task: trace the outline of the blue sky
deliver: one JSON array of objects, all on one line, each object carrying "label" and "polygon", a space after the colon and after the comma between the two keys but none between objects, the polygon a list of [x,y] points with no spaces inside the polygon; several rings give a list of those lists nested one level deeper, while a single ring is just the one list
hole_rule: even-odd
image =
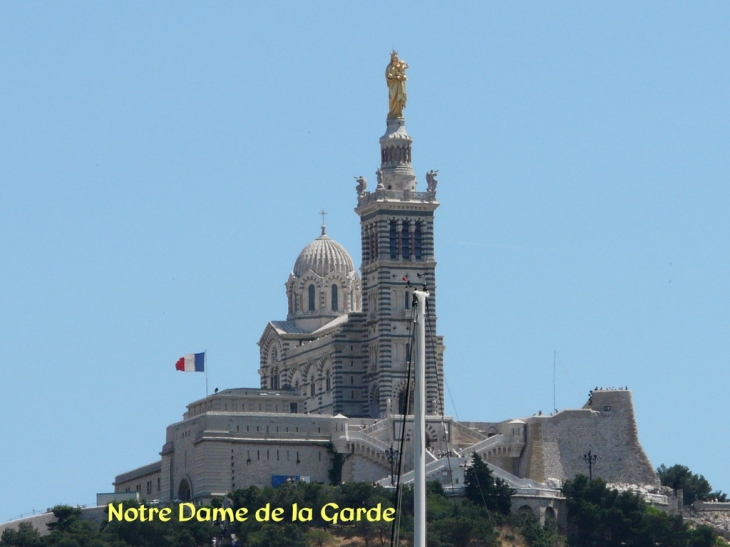
[{"label": "blue sky", "polygon": [[268,320],[286,318],[284,283],[300,250],[319,234],[320,209],[327,209],[328,233],[361,260],[353,175],[373,179],[388,106],[383,73],[392,47],[409,63],[407,127],[414,140],[413,161],[423,189],[425,171],[439,169],[436,239],[439,332],[445,336],[448,412],[464,420],[495,421],[553,409],[553,354],[557,352],[556,408],[581,407],[593,387],[629,386],[633,391],[640,439],[653,465],[681,463],[706,476],[715,488],[730,490],[726,465],[730,430],[726,408],[730,361],[730,154],[730,4],[717,2],[403,3],[50,2],[0,2],[0,350],[4,380],[0,385],[4,443],[0,480],[0,521],[58,503],[93,504],[96,493],[110,491],[114,475],[158,459],[166,426],[181,419],[186,404],[206,394],[203,375],[174,373],[174,362],[183,354],[208,349],[210,389],[258,385],[257,342]]}]

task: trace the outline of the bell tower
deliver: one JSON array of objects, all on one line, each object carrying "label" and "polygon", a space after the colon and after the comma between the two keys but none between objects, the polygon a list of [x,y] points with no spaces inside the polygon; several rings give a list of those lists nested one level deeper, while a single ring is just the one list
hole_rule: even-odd
[{"label": "bell tower", "polygon": [[408,362],[412,355],[412,290],[425,286],[430,293],[426,326],[426,413],[440,415],[443,411],[443,338],[436,332],[437,290],[435,273],[436,263],[434,252],[434,212],[439,205],[436,199],[436,171],[430,171],[426,176],[428,184],[425,192],[417,191],[417,180],[412,167],[412,139],[407,133],[402,110],[405,106],[405,64],[394,51],[385,74],[389,89],[390,107],[385,134],[380,138],[381,164],[376,172],[377,188],[367,192],[367,181],[362,177],[358,178],[358,204],[355,210],[360,217],[362,256],[362,310],[365,316],[364,342],[366,369],[364,380],[368,407],[365,414],[374,417],[383,417],[389,413],[400,414],[407,397],[405,390],[407,378]]}]

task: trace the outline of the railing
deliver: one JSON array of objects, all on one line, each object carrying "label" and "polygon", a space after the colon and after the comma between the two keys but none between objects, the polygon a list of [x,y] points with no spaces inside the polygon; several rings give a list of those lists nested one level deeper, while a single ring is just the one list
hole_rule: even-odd
[{"label": "railing", "polygon": [[[722,502],[712,501],[696,500],[693,504],[693,509],[698,512],[709,511],[721,511],[725,512],[730,511],[730,502]],[[664,496],[653,494],[647,494],[647,497],[651,496],[650,500],[654,498],[664,497],[665,499],[664,503],[667,503],[666,496]]]},{"label": "railing", "polygon": [[559,490],[552,489],[534,488],[519,488],[515,488],[514,497],[528,496],[533,497],[547,497],[545,498],[563,497],[562,492]]},{"label": "railing", "polygon": [[494,476],[501,479],[506,482],[512,487],[520,490],[520,492],[526,489],[533,489],[537,491],[552,490],[542,486],[541,484],[531,479],[520,478],[492,464],[486,463]]},{"label": "railing", "polygon": [[359,431],[353,432],[348,432],[348,440],[353,442],[353,440],[362,442],[363,444],[370,445],[370,447],[383,451],[383,452],[390,447],[388,444],[372,437]]},{"label": "railing", "polygon": [[473,452],[479,453],[489,448],[495,447],[505,443],[505,437],[500,434],[485,439],[458,452],[460,456],[465,457],[469,456]]},{"label": "railing", "polygon": [[[51,513],[51,509],[43,510],[36,510],[34,509],[30,512],[22,513],[3,522],[3,524],[11,522],[28,518],[33,516],[37,516],[45,514]],[[81,507],[80,505],[76,507]]]},{"label": "railing", "polygon": [[[461,465],[465,465],[465,460],[462,458],[453,457],[449,458],[444,458],[426,464],[425,469],[425,477],[428,478],[428,476],[434,473],[450,467],[455,468]],[[414,481],[414,471],[411,470],[401,476],[401,484],[407,484]],[[378,482],[383,486],[387,486],[391,484],[390,477],[387,477]]]},{"label": "railing", "polygon": [[[506,482],[510,487],[515,489],[515,496],[554,497],[562,497],[560,490],[545,487],[533,480],[519,478],[504,470],[491,464],[487,464],[494,476]],[[467,466],[468,458],[460,457],[441,458],[426,465],[425,472],[426,478],[435,473],[448,469],[452,470],[459,467],[464,468]],[[410,471],[402,475],[401,480],[402,485],[414,481],[414,472]],[[387,477],[378,482],[383,486],[390,486],[391,482],[390,477]]]},{"label": "railing", "polygon": [[388,425],[389,419],[383,419],[375,423],[360,429],[356,429],[353,431],[358,431],[364,433],[368,435],[372,435],[388,429]]},{"label": "railing", "polygon": [[458,453],[462,456],[469,456],[472,452],[480,453],[499,446],[505,446],[510,450],[515,449],[519,451],[516,455],[519,456],[525,444],[523,440],[508,440],[507,438],[500,434],[481,441],[464,449]]},{"label": "railing", "polygon": [[[486,436],[482,433],[474,429],[465,426],[458,422],[451,422],[452,430],[458,430],[474,438],[479,439],[486,439]],[[453,442],[453,435],[452,440]]]},{"label": "railing", "polygon": [[646,501],[652,504],[661,505],[669,505],[668,497],[664,495],[654,494],[644,493],[646,494],[642,494],[645,500]]},{"label": "railing", "polygon": [[372,202],[385,199],[392,200],[415,201],[429,202],[435,200],[436,192],[418,192],[404,191],[382,190],[376,190],[373,192],[367,192],[358,197],[358,206],[363,206]]}]

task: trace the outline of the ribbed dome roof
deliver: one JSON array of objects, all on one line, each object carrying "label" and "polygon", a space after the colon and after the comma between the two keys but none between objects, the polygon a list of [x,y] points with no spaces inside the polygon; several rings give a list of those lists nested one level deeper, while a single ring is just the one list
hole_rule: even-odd
[{"label": "ribbed dome roof", "polygon": [[338,243],[324,233],[304,248],[299,255],[295,263],[293,272],[295,276],[300,277],[309,270],[313,271],[322,278],[335,269],[347,274],[355,270],[354,263],[348,252]]}]

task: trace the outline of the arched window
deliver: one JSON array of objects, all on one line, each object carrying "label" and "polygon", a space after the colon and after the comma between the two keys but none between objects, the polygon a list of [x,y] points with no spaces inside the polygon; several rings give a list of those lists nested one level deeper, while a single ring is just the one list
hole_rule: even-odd
[{"label": "arched window", "polygon": [[378,243],[378,239],[377,228],[375,224],[371,224],[369,228],[370,232],[370,257],[371,261],[378,260],[379,254]]},{"label": "arched window", "polygon": [[314,397],[315,395],[315,380],[313,376],[310,381],[310,396]]},{"label": "arched window", "polygon": [[401,236],[402,240],[402,253],[403,259],[408,260],[410,259],[411,255],[410,241],[409,222],[407,221],[403,221]]},{"label": "arched window", "polygon": [[278,368],[274,367],[272,370],[271,377],[271,389],[278,390],[279,388],[279,373]]},{"label": "arched window", "polygon": [[338,310],[338,288],[336,284],[331,285],[331,308],[334,312]]},{"label": "arched window", "polygon": [[312,284],[310,284],[308,290],[309,304],[309,308],[308,306],[309,311],[315,311],[315,286]]},{"label": "arched window", "polygon": [[414,250],[415,260],[421,260],[423,254],[422,231],[422,227],[421,222],[417,222],[415,226],[414,241],[415,248]]},{"label": "arched window", "polygon": [[396,260],[398,255],[398,247],[396,225],[396,221],[391,219],[390,224],[389,240],[390,246],[390,260]]},{"label": "arched window", "polygon": [[327,371],[326,376],[326,389],[328,392],[331,388],[331,378],[330,373],[331,372]]}]

